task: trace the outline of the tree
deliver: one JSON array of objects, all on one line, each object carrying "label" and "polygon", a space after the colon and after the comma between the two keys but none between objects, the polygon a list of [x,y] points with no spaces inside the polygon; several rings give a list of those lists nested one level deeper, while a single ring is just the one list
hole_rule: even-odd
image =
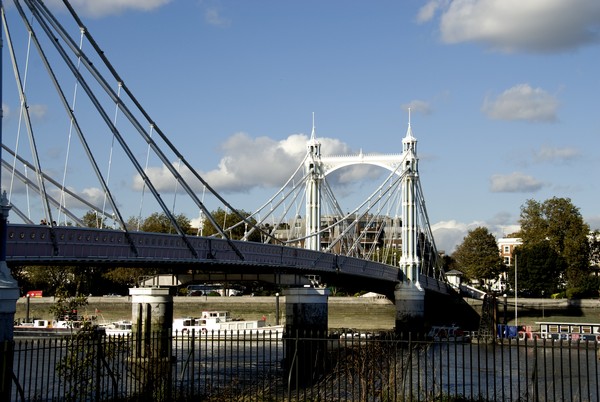
[{"label": "tree", "polygon": [[96,211],[90,209],[81,219],[85,227],[94,228],[106,228],[106,218],[104,217]]},{"label": "tree", "polygon": [[[144,221],[142,225],[141,230],[146,232],[169,233],[176,233],[175,227],[165,213],[154,213],[147,217]],[[174,216],[175,220],[177,224],[181,229],[186,234],[190,232],[191,226],[190,220],[183,214],[179,214]]]},{"label": "tree", "polygon": [[52,313],[56,320],[78,320],[78,309],[88,304],[87,297],[79,295],[71,296],[68,294],[70,293],[65,287],[61,287],[56,291],[54,304],[48,309]]},{"label": "tree", "polygon": [[[538,297],[543,294],[550,295],[559,291],[561,287],[561,283],[566,271],[566,264],[564,260],[551,246],[548,241],[531,244],[528,244],[517,247],[514,251],[514,256],[518,262],[517,271],[518,289],[525,290]],[[513,265],[509,276],[509,280],[515,289],[515,274]]]},{"label": "tree", "polygon": [[156,275],[158,273],[156,269],[150,268],[117,267],[109,270],[103,274],[103,277],[117,285],[118,289],[113,289],[120,293],[124,292],[127,289],[139,285],[140,278]]},{"label": "tree", "polygon": [[[251,224],[241,223],[242,219],[238,215],[220,208],[216,209],[218,210],[212,212],[211,214],[216,223],[224,230],[229,238],[235,240],[241,240],[247,232],[251,230],[251,227],[257,223],[255,219],[250,217],[250,213],[242,210],[238,211],[240,215],[247,219]],[[212,224],[207,218],[204,218],[202,236],[210,236],[218,233],[217,229]],[[248,239],[250,241],[255,241],[260,242],[261,238],[261,234],[258,230],[254,230]]]},{"label": "tree", "polygon": [[456,262],[457,267],[470,279],[495,279],[503,269],[503,262],[500,256],[497,243],[495,237],[484,227],[479,227],[470,230],[456,250],[451,256]]},{"label": "tree", "polygon": [[567,294],[572,297],[582,296],[590,271],[590,245],[588,240],[589,226],[585,224],[578,208],[574,206],[569,198],[560,198],[554,197],[541,203],[534,200],[528,200],[525,205],[521,207],[520,221],[521,229],[520,236],[523,240],[523,245],[533,245],[548,242],[549,247],[565,260],[566,266],[565,276],[567,288]]},{"label": "tree", "polygon": [[590,260],[591,264],[597,268],[600,268],[600,230],[595,230],[590,236]]}]

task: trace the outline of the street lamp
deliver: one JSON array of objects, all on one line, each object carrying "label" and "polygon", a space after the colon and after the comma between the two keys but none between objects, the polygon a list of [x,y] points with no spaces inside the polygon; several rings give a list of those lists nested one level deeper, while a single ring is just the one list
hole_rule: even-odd
[{"label": "street lamp", "polygon": [[504,293],[503,296],[503,300],[504,308],[503,306],[504,315],[503,322],[506,327],[507,323],[507,299],[508,297],[506,293]]},{"label": "street lamp", "polygon": [[541,301],[542,305],[542,317],[545,318],[544,303],[544,290],[541,291],[542,299]]}]

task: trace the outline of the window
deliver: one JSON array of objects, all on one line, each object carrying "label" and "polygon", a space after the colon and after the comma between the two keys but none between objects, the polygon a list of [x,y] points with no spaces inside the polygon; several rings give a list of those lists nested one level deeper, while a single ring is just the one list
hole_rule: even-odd
[{"label": "window", "polygon": [[510,246],[504,246],[504,253],[510,253]]}]

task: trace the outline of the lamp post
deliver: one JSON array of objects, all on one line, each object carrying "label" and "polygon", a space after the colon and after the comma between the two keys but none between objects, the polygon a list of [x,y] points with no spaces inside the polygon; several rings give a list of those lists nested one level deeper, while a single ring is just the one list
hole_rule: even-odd
[{"label": "lamp post", "polygon": [[275,306],[275,325],[279,325],[279,319],[280,315],[279,306],[279,293],[276,293],[275,296],[276,296],[275,301],[276,301]]},{"label": "lamp post", "polygon": [[542,305],[542,317],[545,318],[544,303],[544,290],[541,291],[542,299],[541,301]]}]

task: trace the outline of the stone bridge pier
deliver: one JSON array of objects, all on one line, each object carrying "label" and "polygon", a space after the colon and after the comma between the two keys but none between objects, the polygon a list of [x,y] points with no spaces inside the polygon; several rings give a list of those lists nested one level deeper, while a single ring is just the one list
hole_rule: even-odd
[{"label": "stone bridge pier", "polygon": [[169,288],[130,288],[129,292],[131,297],[132,307],[132,333],[134,350],[128,363],[131,365],[138,396],[147,396],[153,400],[165,400],[168,395],[168,388],[171,383],[171,343],[173,315],[173,300]]},{"label": "stone bridge pier", "polygon": [[325,368],[319,364],[325,361],[326,345],[326,340],[328,332],[328,302],[329,290],[322,288],[304,287],[302,288],[289,288],[284,291],[285,301],[285,322],[284,341],[285,365],[290,383],[291,389],[311,384],[314,379],[318,378]]}]

